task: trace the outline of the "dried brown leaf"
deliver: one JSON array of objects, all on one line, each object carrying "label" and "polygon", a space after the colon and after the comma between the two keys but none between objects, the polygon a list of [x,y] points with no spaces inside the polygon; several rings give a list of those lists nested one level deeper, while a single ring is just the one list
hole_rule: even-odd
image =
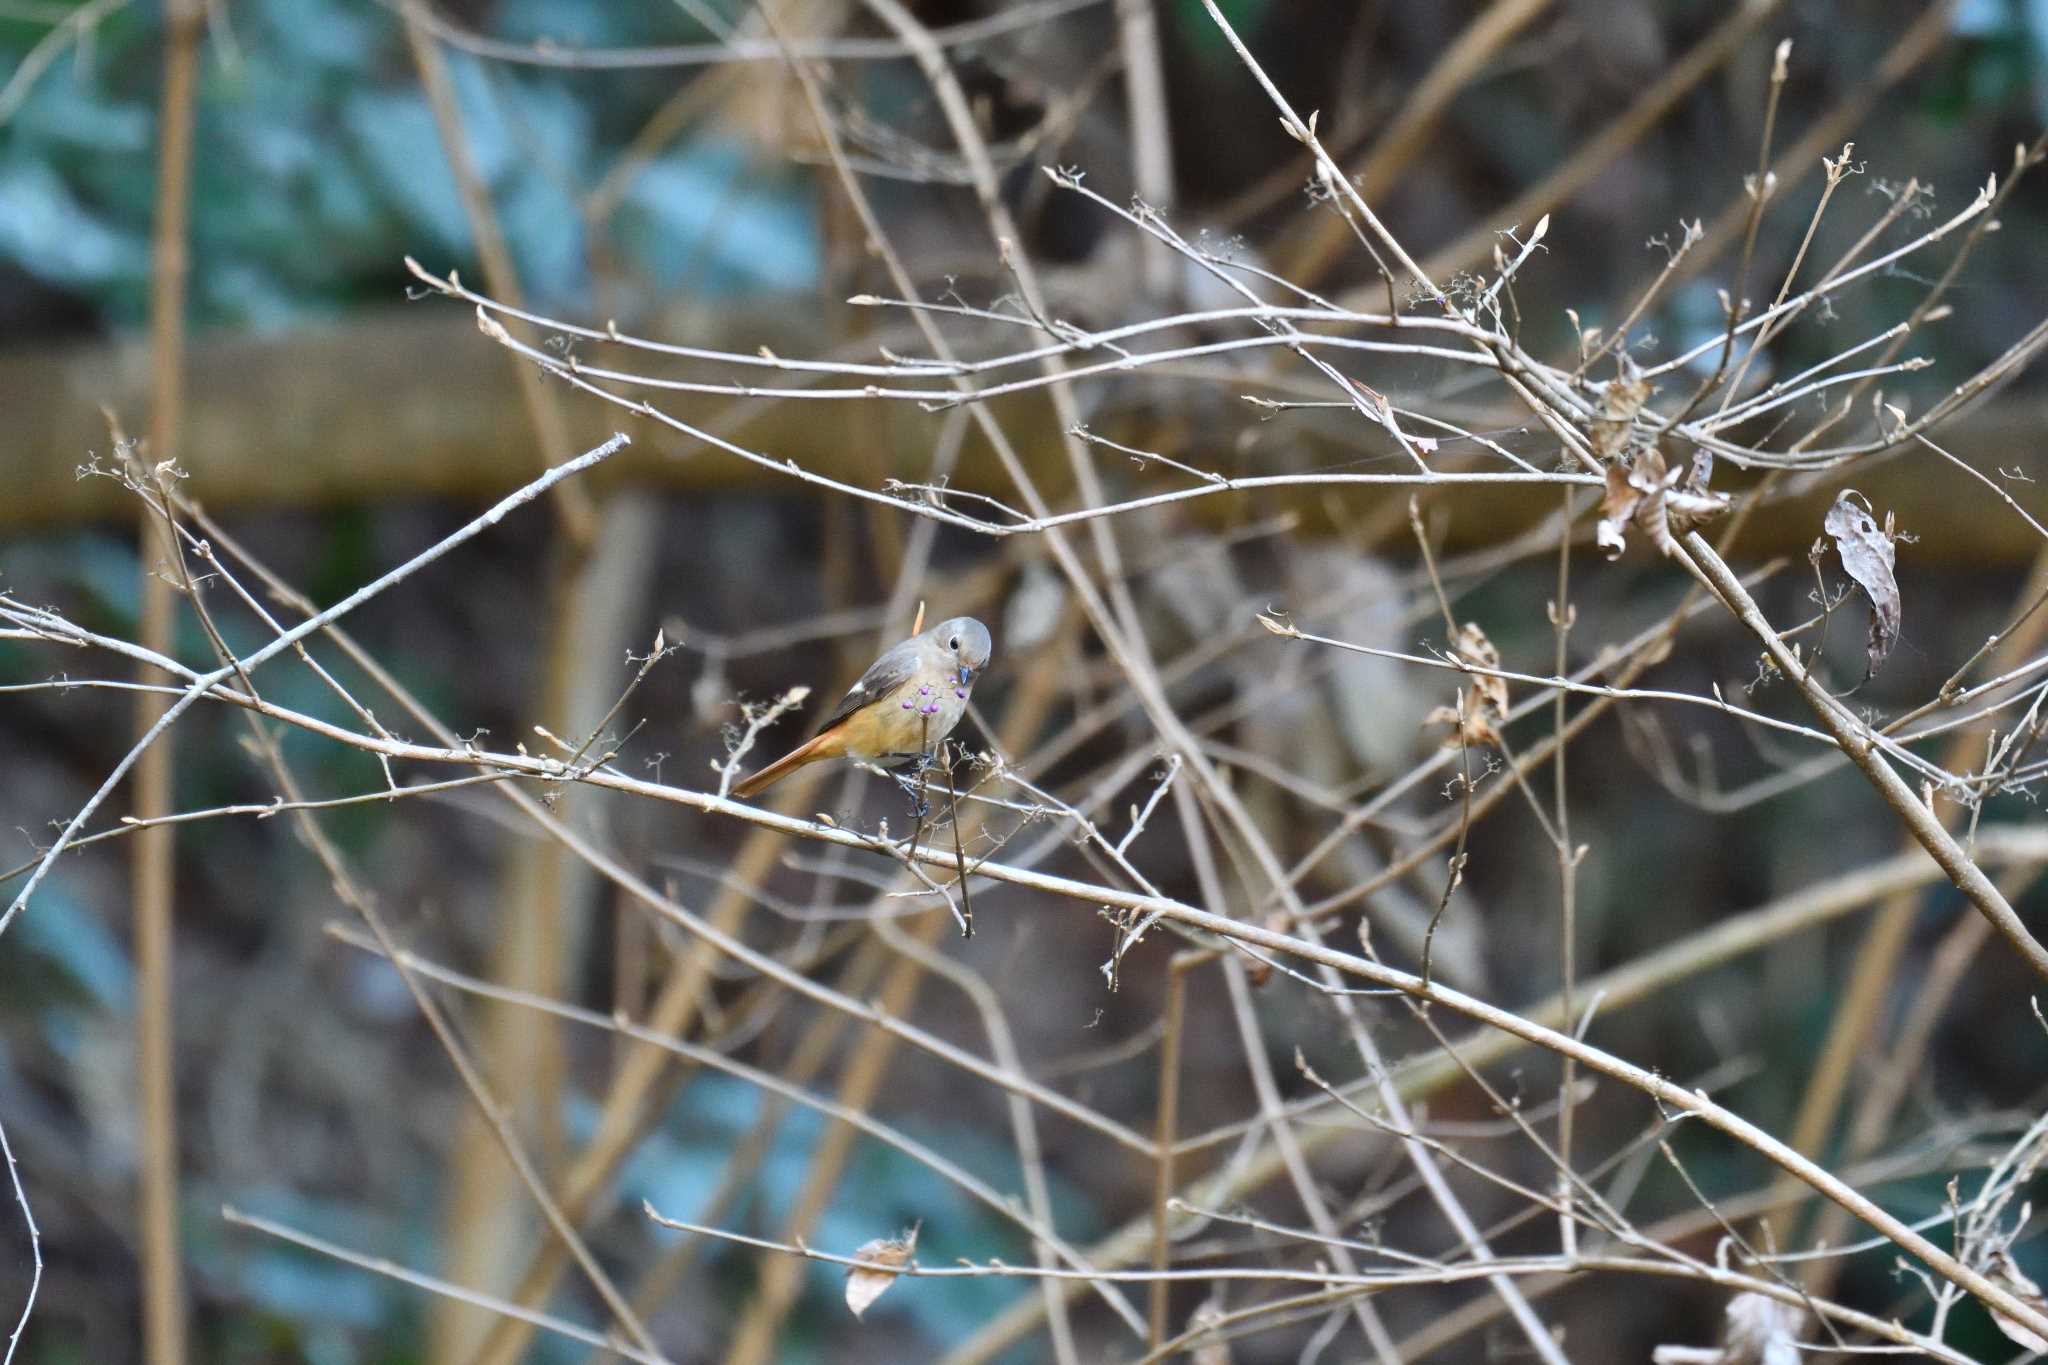
[{"label": "dried brown leaf", "polygon": [[1617,460],[1626,446],[1631,426],[1630,422],[1595,419],[1588,425],[1593,451],[1604,460]]},{"label": "dried brown leaf", "polygon": [[[1502,667],[1498,649],[1493,646],[1481,627],[1475,622],[1466,622],[1452,642],[1455,655],[1478,668],[1497,671]],[[1504,718],[1510,705],[1506,679],[1488,674],[1478,674],[1472,678],[1472,688],[1488,705],[1496,717]]]},{"label": "dried brown leaf", "polygon": [[1713,492],[1706,484],[1712,469],[1711,457],[1703,453],[1689,468],[1668,468],[1661,452],[1654,448],[1640,452],[1629,469],[1610,463],[1606,470],[1606,489],[1595,541],[1615,559],[1626,547],[1626,527],[1632,522],[1645,532],[1662,554],[1671,555],[1676,537],[1723,513],[1731,503],[1728,495]]},{"label": "dried brown leaf", "polygon": [[1902,617],[1902,603],[1895,576],[1895,531],[1888,513],[1885,526],[1880,528],[1861,493],[1845,488],[1825,515],[1823,527],[1834,541],[1846,572],[1863,590],[1873,609],[1867,647],[1868,666],[1866,678],[1875,674],[1899,637]]},{"label": "dried brown leaf", "polygon": [[[1444,747],[1455,748],[1469,745],[1500,748],[1502,741],[1495,722],[1504,722],[1510,704],[1506,680],[1491,673],[1475,673],[1461,690],[1457,706],[1438,706],[1425,717],[1424,726],[1447,724],[1450,731],[1443,741]],[[1476,668],[1500,670],[1500,654],[1477,623],[1468,622],[1459,628],[1451,643],[1452,656]]]},{"label": "dried brown leaf", "polygon": [[1617,357],[1619,374],[1602,389],[1598,416],[1589,423],[1588,429],[1595,452],[1606,460],[1615,460],[1627,446],[1634,422],[1650,395],[1650,387],[1637,365],[1624,353]]},{"label": "dried brown leaf", "polygon": [[874,1239],[862,1245],[855,1253],[855,1258],[867,1264],[848,1268],[845,1294],[847,1305],[857,1319],[893,1284],[901,1268],[909,1263],[915,1249],[921,1223],[913,1226],[897,1239]]},{"label": "dried brown leaf", "polygon": [[1633,518],[1641,495],[1631,481],[1630,473],[1618,463],[1609,463],[1605,469],[1606,489],[1601,508],[1601,517],[1596,528],[1596,543],[1608,551],[1609,559],[1617,558],[1626,548],[1625,527]]}]

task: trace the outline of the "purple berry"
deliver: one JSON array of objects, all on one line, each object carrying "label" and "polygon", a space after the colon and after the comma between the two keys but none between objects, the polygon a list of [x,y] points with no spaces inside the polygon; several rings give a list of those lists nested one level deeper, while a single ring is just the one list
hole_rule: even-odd
[{"label": "purple berry", "polygon": [[902,709],[913,709],[914,703],[907,700],[902,703]]},{"label": "purple berry", "polygon": [[968,693],[963,689],[956,689],[956,697],[962,700],[967,699]]}]

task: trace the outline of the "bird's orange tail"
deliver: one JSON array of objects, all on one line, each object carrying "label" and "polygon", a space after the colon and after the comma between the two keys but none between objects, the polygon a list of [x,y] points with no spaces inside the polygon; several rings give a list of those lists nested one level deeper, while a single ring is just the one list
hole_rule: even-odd
[{"label": "bird's orange tail", "polygon": [[731,794],[739,799],[749,799],[797,769],[810,763],[837,756],[844,751],[843,738],[836,727],[818,735],[735,785]]}]

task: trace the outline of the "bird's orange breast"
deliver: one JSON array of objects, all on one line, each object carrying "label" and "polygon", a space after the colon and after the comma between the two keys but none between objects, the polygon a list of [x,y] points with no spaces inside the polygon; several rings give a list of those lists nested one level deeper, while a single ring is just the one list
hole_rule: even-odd
[{"label": "bird's orange breast", "polygon": [[957,725],[966,708],[965,690],[940,675],[921,672],[903,685],[849,716],[833,729],[846,756],[868,760],[927,752]]}]

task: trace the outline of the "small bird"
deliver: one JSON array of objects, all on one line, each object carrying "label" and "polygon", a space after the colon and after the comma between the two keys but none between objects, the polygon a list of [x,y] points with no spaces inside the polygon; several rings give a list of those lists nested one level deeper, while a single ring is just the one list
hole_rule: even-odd
[{"label": "small bird", "polygon": [[855,681],[815,737],[733,787],[735,797],[750,798],[803,765],[842,756],[861,762],[892,765],[932,753],[964,715],[973,684],[990,660],[993,642],[984,624],[964,615],[946,620],[889,648]]}]

